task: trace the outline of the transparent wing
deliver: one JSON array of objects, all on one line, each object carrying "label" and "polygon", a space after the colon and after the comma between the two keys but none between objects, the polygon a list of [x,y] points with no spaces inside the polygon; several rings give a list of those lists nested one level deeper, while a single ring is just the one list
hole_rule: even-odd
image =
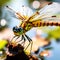
[{"label": "transparent wing", "polygon": [[20,19],[21,20],[25,20],[30,17],[33,13],[32,9],[31,9],[28,7],[24,6],[20,7],[20,11],[18,11],[18,12],[14,10],[14,9],[9,6],[5,6],[12,12],[15,13],[16,17]]},{"label": "transparent wing", "polygon": [[30,8],[26,6],[22,6],[20,9],[19,13],[21,14],[24,19],[25,20],[29,18],[33,13],[32,9],[30,9]]},{"label": "transparent wing", "polygon": [[[47,19],[50,20],[51,20],[51,17],[58,17],[58,14],[60,16],[59,12],[60,14],[60,7],[59,9],[60,4],[59,3],[55,3],[55,2],[51,4],[49,4],[47,5],[38,11],[39,14],[37,15],[36,13],[34,17],[33,16],[31,20],[30,18],[30,21],[39,20],[47,20]],[[50,19],[48,19],[48,18],[49,18]],[[54,18],[53,19],[54,21]]]}]

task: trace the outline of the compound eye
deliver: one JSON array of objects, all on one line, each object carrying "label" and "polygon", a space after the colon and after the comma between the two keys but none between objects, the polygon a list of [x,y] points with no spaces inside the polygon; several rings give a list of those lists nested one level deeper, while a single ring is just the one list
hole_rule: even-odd
[{"label": "compound eye", "polygon": [[18,28],[18,31],[21,32],[23,30],[20,26],[20,28]]},{"label": "compound eye", "polygon": [[16,32],[18,32],[18,28],[17,27],[13,27],[13,31]]}]

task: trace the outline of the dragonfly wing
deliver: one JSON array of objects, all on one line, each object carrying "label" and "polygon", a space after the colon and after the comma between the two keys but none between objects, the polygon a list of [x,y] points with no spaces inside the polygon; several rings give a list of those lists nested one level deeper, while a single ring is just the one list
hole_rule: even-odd
[{"label": "dragonfly wing", "polygon": [[20,14],[26,19],[32,15],[33,13],[32,9],[30,9],[30,8],[26,6],[22,6],[20,9]]},{"label": "dragonfly wing", "polygon": [[25,20],[30,17],[33,13],[32,9],[31,9],[28,7],[24,6],[20,7],[20,8],[19,12],[18,10],[16,11],[9,6],[6,6],[10,11],[15,13],[16,17],[20,19],[21,20]]},{"label": "dragonfly wing", "polygon": [[57,16],[60,12],[60,7],[59,9],[60,4],[58,3],[53,2],[52,4],[49,4],[44,7],[38,11],[39,14],[34,16],[34,18],[29,21],[31,21],[40,19],[49,17],[53,16]]}]

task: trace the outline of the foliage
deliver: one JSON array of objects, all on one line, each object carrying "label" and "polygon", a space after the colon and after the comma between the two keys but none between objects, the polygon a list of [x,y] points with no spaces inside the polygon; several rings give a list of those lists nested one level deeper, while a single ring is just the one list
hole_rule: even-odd
[{"label": "foliage", "polygon": [[0,6],[2,6],[6,4],[8,2],[12,0],[0,0]]},{"label": "foliage", "polygon": [[42,27],[37,29],[40,29],[46,33],[48,34],[48,38],[56,38],[54,39],[60,38],[60,27],[53,27],[49,26],[51,27]]},{"label": "foliage", "polygon": [[0,40],[0,50],[3,49],[8,42],[5,40]]}]

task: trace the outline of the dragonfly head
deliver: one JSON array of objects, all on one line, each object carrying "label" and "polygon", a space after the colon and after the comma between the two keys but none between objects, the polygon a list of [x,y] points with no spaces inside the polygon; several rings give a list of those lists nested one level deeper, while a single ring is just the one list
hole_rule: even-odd
[{"label": "dragonfly head", "polygon": [[13,31],[15,35],[19,35],[23,34],[23,29],[24,28],[15,26],[14,28],[13,26]]}]

